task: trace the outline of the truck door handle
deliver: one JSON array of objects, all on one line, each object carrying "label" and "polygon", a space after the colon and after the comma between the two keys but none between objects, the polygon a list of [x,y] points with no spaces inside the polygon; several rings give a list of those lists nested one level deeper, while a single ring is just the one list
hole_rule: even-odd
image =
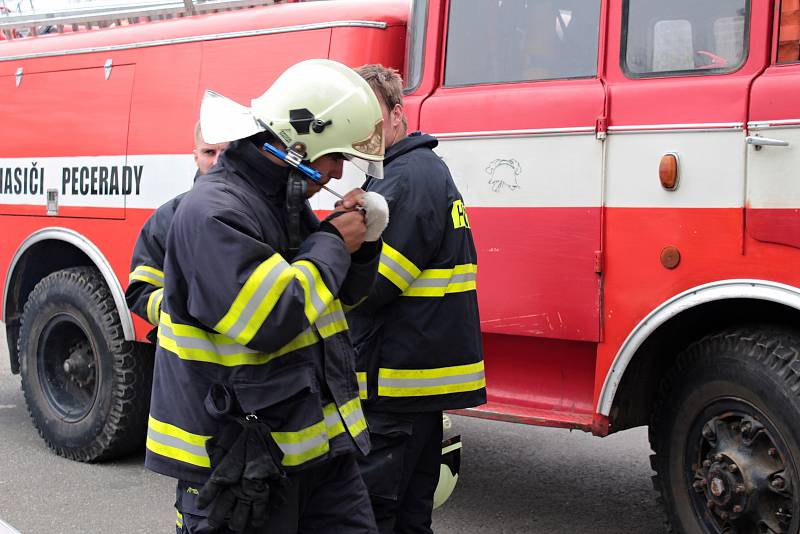
[{"label": "truck door handle", "polygon": [[773,139],[764,137],[756,136],[746,136],[746,144],[754,146],[756,150],[760,150],[763,146],[789,146],[789,142],[777,139]]}]

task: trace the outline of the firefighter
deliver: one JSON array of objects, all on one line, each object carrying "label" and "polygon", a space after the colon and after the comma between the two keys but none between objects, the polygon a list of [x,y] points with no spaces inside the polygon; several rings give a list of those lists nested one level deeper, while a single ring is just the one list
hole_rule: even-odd
[{"label": "firefighter", "polygon": [[369,437],[359,399],[353,352],[342,307],[362,301],[375,279],[380,255],[381,240],[363,241],[368,229],[360,206],[364,191],[352,190],[326,220],[320,223],[306,201],[331,179],[341,178],[345,158],[379,175],[383,153],[381,109],[368,84],[349,67],[329,60],[308,60],[290,67],[248,108],[208,91],[201,107],[203,134],[210,143],[231,141],[216,166],[198,181],[177,209],[167,240],[164,292],[154,374],[145,462],[147,468],[177,479],[177,532],[357,533],[372,534],[376,531],[368,496],[354,456],[369,451]]},{"label": "firefighter", "polygon": [[[128,288],[125,293],[126,300],[130,310],[144,319],[154,326],[158,326],[163,290],[163,269],[167,234],[176,209],[186,193],[184,192],[159,207],[144,224],[137,239],[132,257]],[[227,143],[207,144],[202,135],[201,125],[198,120],[194,130],[194,144],[193,155],[197,168],[194,180],[199,176],[205,174],[217,161],[220,155],[227,147]],[[154,328],[148,335],[151,342],[156,343]]]},{"label": "firefighter", "polygon": [[477,267],[476,252],[462,198],[444,162],[431,150],[438,145],[436,138],[416,132],[406,136],[406,119],[403,112],[402,81],[396,70],[377,65],[367,65],[357,69],[375,91],[382,110],[385,142],[384,180],[369,180],[364,188],[386,196],[392,216],[382,237],[384,242],[377,281],[365,302],[349,313],[357,358],[357,367],[373,450],[359,462],[381,533],[431,533],[433,498],[440,471],[443,410],[473,407],[486,402],[484,371],[475,279]]}]

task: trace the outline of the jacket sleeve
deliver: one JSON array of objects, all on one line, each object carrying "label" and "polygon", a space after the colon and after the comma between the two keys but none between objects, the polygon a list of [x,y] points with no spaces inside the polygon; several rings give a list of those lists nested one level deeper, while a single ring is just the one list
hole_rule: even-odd
[{"label": "jacket sleeve", "polygon": [[[262,236],[255,221],[243,211],[229,208],[220,208],[206,213],[188,211],[180,212],[169,239],[170,252],[184,254],[181,260],[185,267],[189,314],[204,325],[254,350],[267,353],[284,353],[311,343],[315,335],[309,328],[315,321],[322,334],[326,316],[336,311],[334,303],[350,267],[350,257],[341,238],[323,231],[313,233],[303,242],[293,262],[287,262],[272,245],[281,230],[276,221],[273,235]],[[330,319],[326,324],[338,324]]]},{"label": "jacket sleeve", "polygon": [[399,162],[403,167],[395,170],[391,179],[372,188],[385,196],[389,205],[390,222],[382,237],[383,242],[377,278],[367,299],[358,309],[362,312],[376,311],[401,295],[420,275],[438,251],[444,230],[446,210],[446,195],[435,173],[448,171],[407,161]]},{"label": "jacket sleeve", "polygon": [[375,242],[365,242],[359,250],[351,255],[351,266],[340,292],[340,299],[346,311],[360,305],[368,296],[376,281],[383,241],[379,239]]},{"label": "jacket sleeve", "polygon": [[125,292],[126,303],[131,311],[154,325],[158,325],[163,292],[164,280],[163,267],[164,263],[166,238],[174,209],[173,201],[156,210],[146,222],[141,230],[136,242],[131,262],[128,287]]}]

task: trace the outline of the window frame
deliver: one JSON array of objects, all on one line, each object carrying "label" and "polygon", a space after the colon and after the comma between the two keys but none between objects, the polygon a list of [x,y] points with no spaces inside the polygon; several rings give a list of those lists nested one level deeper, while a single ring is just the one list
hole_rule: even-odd
[{"label": "window frame", "polygon": [[743,41],[744,45],[744,53],[739,63],[728,68],[695,69],[641,73],[632,72],[628,67],[627,61],[629,16],[631,0],[623,0],[622,9],[619,66],[625,77],[629,79],[650,79],[684,77],[688,76],[695,77],[720,76],[736,73],[746,65],[749,59],[750,51],[751,23],[752,15],[751,0],[745,0],[744,29]]},{"label": "window frame", "polygon": [[456,84],[448,84],[446,80],[449,46],[451,12],[454,0],[448,0],[445,17],[442,48],[441,81],[440,86],[445,89],[451,89],[486,86],[500,86],[516,84],[524,84],[548,82],[556,82],[576,80],[585,80],[600,79],[600,75],[603,50],[603,41],[602,34],[604,30],[604,6],[607,0],[598,0],[597,49],[597,55],[595,59],[595,74],[581,76],[561,77],[515,80],[511,81],[487,81]]}]

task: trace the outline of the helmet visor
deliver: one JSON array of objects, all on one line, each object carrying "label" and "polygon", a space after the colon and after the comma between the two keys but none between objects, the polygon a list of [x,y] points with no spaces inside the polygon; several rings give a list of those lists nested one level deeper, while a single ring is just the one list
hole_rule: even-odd
[{"label": "helmet visor", "polygon": [[378,179],[383,179],[383,161],[372,161],[357,157],[350,154],[344,154],[347,160],[368,176]]}]

